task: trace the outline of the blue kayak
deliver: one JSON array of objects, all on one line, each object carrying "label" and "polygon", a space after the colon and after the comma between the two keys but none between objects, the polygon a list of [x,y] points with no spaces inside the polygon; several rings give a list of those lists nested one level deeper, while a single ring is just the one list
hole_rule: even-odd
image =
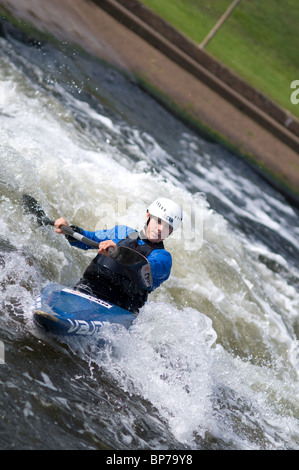
[{"label": "blue kayak", "polygon": [[134,314],[120,307],[108,302],[70,288],[65,287],[55,283],[51,283],[42,291],[40,296],[36,299],[33,311],[33,317],[35,324],[47,332],[59,335],[92,335],[100,331],[101,327],[105,324],[110,323],[116,323],[122,325],[128,329],[136,317]]}]

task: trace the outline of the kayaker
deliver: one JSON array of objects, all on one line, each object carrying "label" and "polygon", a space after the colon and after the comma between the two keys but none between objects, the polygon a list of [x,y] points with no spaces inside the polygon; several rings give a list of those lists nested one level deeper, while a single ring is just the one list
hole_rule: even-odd
[{"label": "kayaker", "polygon": [[[111,229],[90,232],[76,226],[70,226],[73,230],[82,234],[88,238],[99,242],[99,248],[97,256],[93,259],[85,271],[82,278],[75,287],[78,290],[111,302],[133,312],[137,312],[146,302],[149,292],[151,292],[169,278],[172,265],[172,258],[170,253],[165,250],[163,242],[180,224],[182,220],[182,212],[178,204],[167,198],[159,198],[152,203],[147,210],[145,226],[141,232],[124,225],[118,225]],[[134,271],[128,266],[122,266],[110,256],[112,252],[116,252],[118,246],[125,246],[132,249],[145,257],[150,265],[152,281],[150,288],[144,286]],[[56,233],[62,233],[60,226],[69,226],[65,218],[61,217],[55,221]],[[68,240],[72,245],[85,250],[91,247],[68,236]]]}]

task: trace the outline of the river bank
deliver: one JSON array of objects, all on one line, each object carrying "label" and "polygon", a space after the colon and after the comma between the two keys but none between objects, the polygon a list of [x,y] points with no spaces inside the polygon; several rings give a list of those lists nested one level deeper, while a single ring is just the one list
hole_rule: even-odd
[{"label": "river bank", "polygon": [[155,25],[146,24],[146,16],[142,19],[135,8],[128,9],[131,2],[68,0],[59,1],[51,0],[45,4],[39,0],[4,0],[0,3],[10,11],[13,16],[31,24],[39,30],[48,31],[60,40],[78,44],[92,54],[130,73],[151,93],[165,105],[194,127],[248,159],[254,167],[290,198],[298,204],[299,170],[299,161],[298,152],[299,138],[276,119],[254,105],[217,77],[217,81],[205,67],[200,66],[194,59],[156,31]]}]

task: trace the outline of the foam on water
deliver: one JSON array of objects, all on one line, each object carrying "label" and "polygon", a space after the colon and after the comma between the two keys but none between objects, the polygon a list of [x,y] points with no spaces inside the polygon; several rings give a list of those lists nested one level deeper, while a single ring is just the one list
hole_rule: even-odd
[{"label": "foam on water", "polygon": [[144,308],[129,331],[119,330],[116,341],[114,329],[107,327],[101,336],[114,347],[108,348],[100,352],[96,360],[103,367],[119,382],[126,392],[136,394],[149,401],[154,407],[158,409],[161,415],[168,423],[174,435],[180,442],[187,443],[192,441],[194,432],[202,434],[206,428],[206,423],[211,413],[211,371],[212,357],[210,349],[216,338],[216,334],[209,319],[194,309],[186,308],[181,311],[165,302],[149,302]]}]

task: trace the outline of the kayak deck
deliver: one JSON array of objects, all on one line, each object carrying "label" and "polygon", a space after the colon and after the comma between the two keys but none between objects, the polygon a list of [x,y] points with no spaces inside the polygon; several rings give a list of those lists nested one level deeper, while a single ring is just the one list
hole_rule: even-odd
[{"label": "kayak deck", "polygon": [[48,332],[60,335],[92,335],[100,330],[105,323],[115,323],[120,324],[128,329],[136,317],[134,314],[120,307],[105,301],[67,287],[52,283],[45,288],[35,302],[33,310],[33,319],[36,325]]}]

